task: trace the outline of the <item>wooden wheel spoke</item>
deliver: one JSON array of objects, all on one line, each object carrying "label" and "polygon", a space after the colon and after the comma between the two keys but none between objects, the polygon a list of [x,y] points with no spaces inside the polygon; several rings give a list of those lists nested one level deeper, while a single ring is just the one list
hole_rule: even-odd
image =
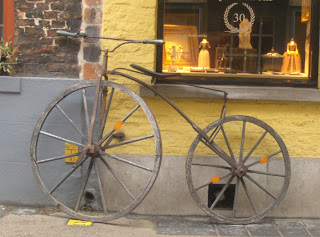
[{"label": "wooden wheel spoke", "polygon": [[93,159],[91,159],[90,162],[87,172],[86,176],[82,185],[80,193],[75,209],[76,213],[79,210],[80,204],[85,191],[85,190],[89,177],[90,176],[93,165]]},{"label": "wooden wheel spoke", "polygon": [[89,137],[90,129],[90,123],[89,116],[88,107],[86,93],[84,87],[82,90],[83,105],[84,107],[85,117],[87,129],[87,133]]},{"label": "wooden wheel spoke", "polygon": [[[280,153],[281,153],[281,149],[280,151],[275,152],[267,156],[267,158],[271,158]],[[247,166],[248,168],[260,163],[260,159],[248,165]]]},{"label": "wooden wheel spoke", "polygon": [[136,112],[140,107],[140,105],[137,105],[132,111],[128,113],[128,115],[121,121],[124,122],[128,119],[128,118],[134,114],[134,112]]},{"label": "wooden wheel spoke", "polygon": [[241,144],[240,150],[239,163],[242,163],[244,148],[245,133],[246,127],[246,121],[243,121],[243,127],[242,131]]},{"label": "wooden wheel spoke", "polygon": [[87,138],[83,133],[76,125],[70,117],[66,114],[64,110],[62,110],[62,108],[57,104],[56,106],[58,109],[63,115],[70,123],[74,128],[82,137],[85,140],[87,140]]},{"label": "wooden wheel spoke", "polygon": [[[112,129],[102,138],[98,141],[98,145],[100,145],[106,141],[115,131],[114,127],[113,129]],[[127,114],[121,121],[123,123],[132,115],[133,115],[135,111],[137,111],[140,107],[140,105],[137,105],[134,109]]]},{"label": "wooden wheel spoke", "polygon": [[276,200],[276,197],[268,191],[256,181],[250,176],[247,174],[245,174],[245,178],[246,177],[253,183],[266,193],[271,197]]},{"label": "wooden wheel spoke", "polygon": [[44,163],[58,160],[67,158],[75,156],[79,156],[82,152],[77,152],[79,153],[76,153],[68,155],[56,157],[46,159],[42,160],[36,162],[36,164],[40,164]]},{"label": "wooden wheel spoke", "polygon": [[[211,184],[211,182],[209,182],[205,184],[200,186],[197,188],[195,188],[195,190],[199,190]],[[227,174],[222,177],[221,177],[219,181],[220,181],[224,179],[231,176],[232,174],[232,172],[231,172]]]},{"label": "wooden wheel spoke", "polygon": [[219,165],[207,164],[196,163],[192,163],[191,165],[198,166],[210,167],[224,169],[231,170],[231,167],[223,166]]},{"label": "wooden wheel spoke", "polygon": [[220,199],[221,197],[224,193],[232,181],[234,177],[234,175],[232,175],[228,181],[224,186],[220,192],[219,193],[212,205],[210,207],[211,210],[215,207],[217,203]]},{"label": "wooden wheel spoke", "polygon": [[113,129],[111,129],[105,136],[98,141],[98,144],[99,146],[103,143],[109,138],[110,138],[110,136],[116,131]]},{"label": "wooden wheel spoke", "polygon": [[249,159],[251,155],[261,142],[263,140],[267,133],[267,132],[266,130],[262,136],[261,136],[257,142],[246,156],[243,160],[243,165],[248,159],[248,157]]},{"label": "wooden wheel spoke", "polygon": [[247,170],[248,173],[252,173],[264,175],[270,176],[281,177],[286,177],[285,175],[273,173],[264,172],[252,170]]},{"label": "wooden wheel spoke", "polygon": [[222,125],[221,128],[221,130],[223,135],[229,151],[230,155],[235,162],[235,160],[234,155],[228,139],[224,129]]},{"label": "wooden wheel spoke", "polygon": [[106,206],[106,203],[103,192],[102,184],[100,172],[98,167],[96,158],[94,158],[94,162],[93,160],[95,170],[97,177],[98,185],[100,193],[101,201],[103,207],[104,213],[108,213]]},{"label": "wooden wheel spoke", "polygon": [[206,183],[194,189],[197,191],[205,187],[210,185],[211,183],[212,182],[207,182],[209,183]]},{"label": "wooden wheel spoke", "polygon": [[111,173],[113,176],[118,182],[127,193],[133,201],[134,199],[135,201],[135,198],[126,186],[117,176],[115,172],[104,158],[101,156],[100,158],[101,160]]},{"label": "wooden wheel spoke", "polygon": [[82,160],[79,164],[75,166],[67,173],[66,174],[50,191],[49,193],[52,194],[57,188],[61,186],[61,185],[72,173],[76,171],[81,164],[88,158],[86,156],[85,158],[83,157],[87,154],[86,153],[82,153],[78,159],[82,159]]},{"label": "wooden wheel spoke", "polygon": [[235,191],[234,200],[232,212],[232,217],[235,218],[235,214],[237,202],[239,190],[240,179],[238,177],[237,180],[235,188]]},{"label": "wooden wheel spoke", "polygon": [[76,145],[81,146],[83,147],[84,145],[74,141],[63,138],[59,136],[57,136],[53,134],[47,132],[41,131],[40,132],[40,133],[49,137],[51,137],[58,140],[70,143]]},{"label": "wooden wheel spoke", "polygon": [[246,184],[244,180],[241,178],[241,182],[245,191],[246,194],[250,203],[250,204],[254,211],[257,216],[257,212],[255,207],[251,198]]},{"label": "wooden wheel spoke", "polygon": [[135,139],[130,140],[123,142],[122,142],[115,144],[110,145],[106,147],[103,148],[108,149],[112,148],[117,147],[128,144],[140,141],[152,138],[154,137],[154,135],[150,135],[148,136],[147,136]]},{"label": "wooden wheel spoke", "polygon": [[278,154],[282,152],[281,150],[278,151],[273,153],[266,157],[271,158]]},{"label": "wooden wheel spoke", "polygon": [[150,169],[141,165],[135,163],[119,157],[112,154],[110,154],[100,151],[100,156],[104,157],[108,157],[121,162],[144,170],[151,172],[152,172],[154,171]]}]

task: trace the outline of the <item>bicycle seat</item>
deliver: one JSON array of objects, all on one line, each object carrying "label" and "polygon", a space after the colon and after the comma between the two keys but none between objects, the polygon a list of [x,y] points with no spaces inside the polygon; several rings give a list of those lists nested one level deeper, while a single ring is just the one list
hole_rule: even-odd
[{"label": "bicycle seat", "polygon": [[154,72],[150,70],[144,68],[138,65],[134,64],[130,64],[131,67],[141,72],[143,72],[143,73],[152,77],[162,78],[176,76],[181,76],[181,74],[177,73],[160,73]]}]

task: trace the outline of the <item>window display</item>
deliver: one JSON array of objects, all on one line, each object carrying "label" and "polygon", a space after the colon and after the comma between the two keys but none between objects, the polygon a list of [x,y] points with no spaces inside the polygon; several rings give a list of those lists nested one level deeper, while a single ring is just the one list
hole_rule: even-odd
[{"label": "window display", "polygon": [[282,79],[287,78],[301,80],[309,80],[311,67],[310,40],[312,13],[312,0],[179,0],[164,0],[163,38],[166,42],[163,51],[162,72],[178,72],[183,75],[195,74],[205,78],[217,77],[222,78],[232,74],[236,74],[241,77],[257,78]]}]

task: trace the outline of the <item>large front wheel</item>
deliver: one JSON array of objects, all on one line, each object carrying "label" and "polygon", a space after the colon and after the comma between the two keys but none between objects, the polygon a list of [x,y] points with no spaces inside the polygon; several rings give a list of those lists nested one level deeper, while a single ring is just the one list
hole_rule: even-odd
[{"label": "large front wheel", "polygon": [[214,142],[228,154],[235,161],[230,165],[218,156],[204,140],[199,136],[195,139],[190,148],[186,164],[186,169],[187,181],[191,194],[198,205],[208,214],[221,221],[234,224],[245,224],[254,222],[264,217],[276,207],[282,199],[287,191],[290,179],[290,162],[288,152],[283,141],[277,133],[269,126],[265,123],[255,118],[244,116],[231,116],[225,118],[221,127],[214,132],[217,127],[221,124],[221,120],[215,121],[203,130],[210,136],[214,133]]},{"label": "large front wheel", "polygon": [[94,106],[96,87],[96,82],[85,82],[72,86],[58,95],[47,107],[39,119],[34,130],[31,143],[31,163],[34,175],[46,197],[56,206],[76,219],[98,222],[106,222],[124,216],[137,207],[149,192],[155,181],[159,171],[162,155],[162,151],[160,135],[156,120],[146,103],[136,94],[125,86],[107,81],[102,81],[98,103],[96,121],[91,120]]}]

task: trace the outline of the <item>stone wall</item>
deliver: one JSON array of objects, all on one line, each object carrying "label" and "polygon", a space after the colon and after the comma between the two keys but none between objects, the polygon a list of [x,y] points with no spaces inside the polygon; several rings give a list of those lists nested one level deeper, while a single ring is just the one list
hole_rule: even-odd
[{"label": "stone wall", "polygon": [[60,37],[56,35],[56,30],[61,29],[73,32],[77,32],[80,30],[86,30],[92,34],[100,35],[101,12],[101,1],[85,0],[77,0],[73,1],[63,0],[15,0],[15,40],[16,54],[23,62],[22,66],[16,67],[16,76],[39,76],[52,77],[75,78],[93,78],[96,74],[96,70],[98,67],[100,53],[97,49],[96,42],[91,43],[80,39]]}]

